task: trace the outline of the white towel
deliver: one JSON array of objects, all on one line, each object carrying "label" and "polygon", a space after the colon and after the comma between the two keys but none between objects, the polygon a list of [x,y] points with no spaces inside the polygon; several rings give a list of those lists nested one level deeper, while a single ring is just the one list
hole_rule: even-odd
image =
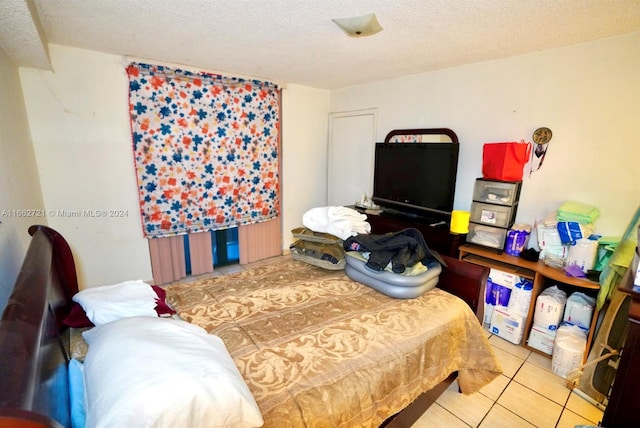
[{"label": "white towel", "polygon": [[319,207],[311,209],[304,213],[302,221],[304,226],[316,232],[327,233],[334,235],[344,240],[351,236],[354,236],[361,233],[370,233],[371,229],[370,225],[366,220],[366,215],[350,208],[338,206],[331,206],[327,207]]},{"label": "white towel", "polygon": [[319,207],[317,208],[313,208],[304,213],[302,219],[303,225],[308,228],[314,231],[319,232],[326,233],[326,229],[329,223],[328,211],[328,207]]},{"label": "white towel", "polygon": [[330,223],[327,227],[327,233],[337,236],[344,240],[350,237],[359,234],[366,234],[370,233],[371,229],[369,224],[365,221],[359,221],[355,222],[347,220],[338,220]]},{"label": "white towel", "polygon": [[363,214],[353,209],[347,207],[341,206],[331,206],[327,208],[327,214],[330,221],[342,220],[365,221],[367,217]]}]

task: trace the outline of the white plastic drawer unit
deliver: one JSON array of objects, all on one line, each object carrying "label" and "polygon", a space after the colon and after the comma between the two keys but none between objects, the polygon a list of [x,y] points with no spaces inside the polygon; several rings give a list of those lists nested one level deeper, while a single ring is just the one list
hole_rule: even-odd
[{"label": "white plastic drawer unit", "polygon": [[469,231],[466,240],[468,243],[472,243],[483,246],[501,250],[503,249],[508,229],[505,229],[497,227],[487,226],[470,222],[469,225]]},{"label": "white plastic drawer unit", "polygon": [[504,228],[510,227],[515,219],[516,207],[489,204],[478,202],[473,202],[471,208],[470,221],[481,224]]},{"label": "white plastic drawer unit", "polygon": [[475,201],[508,206],[516,204],[519,198],[521,186],[521,182],[504,182],[477,178],[474,188],[473,200]]}]

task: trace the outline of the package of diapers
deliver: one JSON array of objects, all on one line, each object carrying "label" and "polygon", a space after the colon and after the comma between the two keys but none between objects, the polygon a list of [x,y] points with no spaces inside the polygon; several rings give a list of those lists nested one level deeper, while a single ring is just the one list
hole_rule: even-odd
[{"label": "package of diapers", "polygon": [[563,318],[563,322],[588,330],[590,327],[596,299],[581,292],[573,292],[567,300]]},{"label": "package of diapers", "polygon": [[546,289],[537,297],[534,315],[533,324],[550,330],[557,330],[562,320],[567,299],[566,293],[558,288],[557,286],[553,286]]}]

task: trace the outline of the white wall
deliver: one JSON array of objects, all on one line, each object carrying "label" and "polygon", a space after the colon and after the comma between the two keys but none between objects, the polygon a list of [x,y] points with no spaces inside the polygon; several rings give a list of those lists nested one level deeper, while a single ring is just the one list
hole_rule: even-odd
[{"label": "white wall", "polygon": [[392,129],[447,127],[457,132],[461,145],[455,204],[455,209],[469,210],[475,177],[481,176],[482,145],[487,142],[531,140],[532,131],[541,126],[551,127],[553,135],[543,167],[529,177],[527,164],[517,218],[518,222],[531,224],[551,213],[566,199],[596,205],[602,212],[596,223],[597,231],[608,236],[621,236],[640,202],[640,42],[640,32],[563,48],[352,87],[332,92],[330,110],[334,112],[378,107],[378,142]]},{"label": "white wall", "polygon": [[46,218],[40,215],[44,209],[37,168],[29,130],[18,69],[0,48],[0,225],[0,313],[4,308],[13,286],[30,242],[30,237],[27,230],[31,224],[46,224]]},{"label": "white wall", "polygon": [[[67,239],[74,254],[80,287],[100,285],[131,279],[152,279],[147,242],[142,236],[132,155],[127,94],[128,82],[121,57],[83,50],[49,46],[54,72],[31,69],[20,69],[25,100],[49,224]],[[126,213],[120,217],[93,217],[89,210],[117,210]]]},{"label": "white wall", "polygon": [[[54,72],[26,69],[21,70],[22,83],[47,211],[49,225],[61,232],[69,242],[76,258],[80,287],[94,286],[132,279],[152,279],[147,241],[142,237],[128,113],[128,82],[125,70],[127,62],[123,57],[61,46],[51,45],[50,51]],[[283,157],[283,213],[284,247],[288,248],[291,236],[289,230],[299,224],[303,212],[312,207],[324,204],[326,197],[326,131],[329,92],[293,85],[283,90],[283,148],[286,153]],[[84,210],[118,210],[128,214],[123,217],[91,217]]]},{"label": "white wall", "polygon": [[329,99],[329,92],[298,85],[288,85],[283,91],[282,114],[283,143],[282,180],[283,244],[286,250],[293,240],[290,231],[294,228],[302,226],[302,214],[312,208],[326,205],[327,193],[327,168],[326,170]]}]

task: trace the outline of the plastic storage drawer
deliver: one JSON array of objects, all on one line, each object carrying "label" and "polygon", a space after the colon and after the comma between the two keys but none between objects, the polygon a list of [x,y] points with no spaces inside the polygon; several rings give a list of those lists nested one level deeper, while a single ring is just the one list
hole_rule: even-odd
[{"label": "plastic storage drawer", "polygon": [[473,202],[471,208],[470,221],[491,226],[506,228],[510,227],[513,223],[515,219],[516,207],[512,206],[508,206],[489,204],[478,202]]},{"label": "plastic storage drawer", "polygon": [[508,206],[514,205],[518,201],[521,187],[521,182],[504,182],[477,178],[474,188],[473,200],[475,201]]},{"label": "plastic storage drawer", "polygon": [[508,229],[506,229],[478,224],[471,222],[469,224],[469,231],[467,235],[466,242],[475,244],[500,250],[503,250]]}]

